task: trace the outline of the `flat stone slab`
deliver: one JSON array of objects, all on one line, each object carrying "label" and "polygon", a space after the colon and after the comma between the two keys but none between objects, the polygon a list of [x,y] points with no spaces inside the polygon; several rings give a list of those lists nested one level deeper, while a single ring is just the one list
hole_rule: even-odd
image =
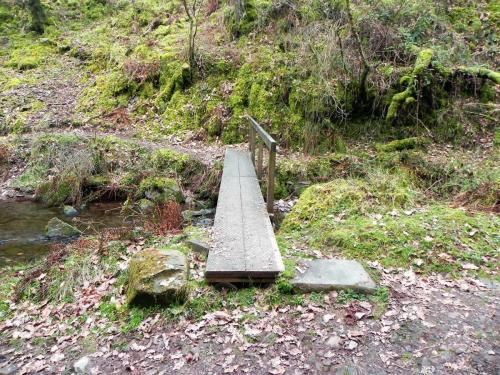
[{"label": "flat stone slab", "polygon": [[210,250],[210,246],[206,242],[196,239],[189,239],[185,242],[191,250],[200,254],[204,255],[208,255],[208,254]]},{"label": "flat stone slab", "polygon": [[305,292],[322,291],[339,290],[350,289],[369,293],[375,291],[377,286],[359,262],[352,260],[325,259],[323,260],[313,260],[306,263],[307,268],[305,272],[296,276],[291,282],[296,288]]}]

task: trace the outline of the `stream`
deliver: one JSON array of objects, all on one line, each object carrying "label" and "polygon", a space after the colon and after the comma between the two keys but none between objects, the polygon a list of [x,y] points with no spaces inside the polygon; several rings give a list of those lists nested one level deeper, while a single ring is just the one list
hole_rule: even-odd
[{"label": "stream", "polygon": [[13,201],[0,201],[0,269],[3,267],[32,261],[47,254],[54,242],[49,240],[45,235],[45,228],[49,220],[56,217],[71,224],[87,234],[93,233],[97,229],[120,227],[132,225],[130,221],[120,214],[121,203],[93,203],[79,213],[75,218],[65,217],[62,208],[47,207],[42,204],[30,201],[17,202]]}]

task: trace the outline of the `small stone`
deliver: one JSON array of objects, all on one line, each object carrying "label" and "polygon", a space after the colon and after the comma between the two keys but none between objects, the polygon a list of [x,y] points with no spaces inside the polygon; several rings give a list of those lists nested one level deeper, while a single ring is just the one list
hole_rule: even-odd
[{"label": "small stone", "polygon": [[212,215],[215,213],[215,209],[203,209],[195,211],[191,210],[186,210],[182,212],[182,216],[185,222],[186,221],[190,221],[194,218],[200,217],[204,217]]},{"label": "small stone", "polygon": [[82,233],[78,229],[67,223],[55,217],[49,221],[47,225],[46,230],[47,237],[51,238],[66,237],[71,237],[80,235]]},{"label": "small stone", "polygon": [[348,341],[346,345],[346,349],[351,350],[353,350],[357,348],[358,347],[358,343],[356,341],[352,340],[351,340],[349,341]]},{"label": "small stone", "polygon": [[144,198],[139,200],[138,205],[141,212],[146,213],[152,212],[155,206],[155,204],[151,201],[147,199]]},{"label": "small stone", "polygon": [[324,323],[328,323],[330,320],[334,319],[335,316],[331,314],[326,314],[324,315],[323,315],[322,319]]},{"label": "small stone", "polygon": [[332,348],[339,348],[342,340],[339,336],[330,336],[326,342],[326,345]]},{"label": "small stone", "polygon": [[195,217],[207,216],[211,215],[215,213],[215,209],[199,209],[201,210],[193,211],[192,212],[192,216]]},{"label": "small stone", "polygon": [[305,292],[322,291],[349,289],[369,293],[375,291],[376,285],[360,263],[356,261],[350,260],[318,259],[309,262],[306,271],[302,274],[295,277],[291,283],[298,289]]},{"label": "small stone", "polygon": [[200,227],[209,227],[213,225],[213,219],[208,218],[204,218],[204,219],[199,220],[194,223],[195,226]]},{"label": "small stone", "polygon": [[0,375],[13,375],[17,373],[17,367],[13,365],[5,365],[0,367]]},{"label": "small stone", "polygon": [[208,255],[210,248],[208,244],[202,241],[195,239],[190,239],[186,241],[186,243],[192,251],[199,253],[203,255]]},{"label": "small stone", "polygon": [[89,357],[85,356],[81,358],[76,362],[75,362],[73,366],[76,373],[77,374],[88,374],[89,372],[90,361]]},{"label": "small stone", "polygon": [[63,208],[64,215],[69,217],[73,217],[78,215],[78,211],[73,207],[68,205],[65,205]]}]

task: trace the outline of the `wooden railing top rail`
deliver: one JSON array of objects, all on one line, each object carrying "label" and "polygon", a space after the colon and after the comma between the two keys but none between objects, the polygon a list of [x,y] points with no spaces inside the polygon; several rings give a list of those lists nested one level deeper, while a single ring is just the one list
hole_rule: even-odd
[{"label": "wooden railing top rail", "polygon": [[[276,142],[251,116],[245,115],[250,124],[249,135],[249,145],[252,162],[256,170],[258,179],[261,181],[263,176],[263,150],[262,143],[265,145],[269,152],[267,183],[267,198],[266,196],[267,211],[272,215],[274,208],[274,199],[275,177],[276,153]],[[258,134],[262,142],[257,141],[256,136]],[[257,151],[257,165],[255,158]]]},{"label": "wooden railing top rail", "polygon": [[264,142],[269,151],[271,151],[275,152],[276,150],[276,142],[261,126],[261,125],[256,122],[256,120],[251,117],[247,115],[246,117],[249,121],[254,130],[259,134],[261,138]]}]

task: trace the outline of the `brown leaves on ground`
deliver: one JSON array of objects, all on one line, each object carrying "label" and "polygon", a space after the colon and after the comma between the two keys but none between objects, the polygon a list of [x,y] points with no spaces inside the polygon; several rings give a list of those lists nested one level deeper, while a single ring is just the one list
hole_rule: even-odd
[{"label": "brown leaves on ground", "polygon": [[107,122],[111,124],[113,129],[120,130],[125,130],[129,129],[132,122],[127,108],[123,107],[119,107],[101,116]]},{"label": "brown leaves on ground", "polygon": [[133,79],[139,83],[142,83],[158,74],[160,69],[160,61],[150,61],[152,62],[145,61],[141,61],[134,59],[128,58],[130,59],[126,59],[123,65],[123,70],[125,74]]},{"label": "brown leaves on ground", "polygon": [[[454,207],[464,207],[473,210],[488,211],[486,212],[500,213],[500,184],[491,182],[484,182],[476,188],[459,194],[455,198],[453,204]],[[489,205],[485,204],[485,202],[491,202]]]},{"label": "brown leaves on ground", "polygon": [[[232,374],[288,374],[335,373],[344,366],[353,365],[359,373],[388,372],[397,374],[420,373],[445,373],[452,370],[465,373],[494,373],[496,351],[494,341],[498,294],[480,281],[470,278],[452,280],[440,275],[421,276],[410,270],[385,269],[373,261],[370,265],[381,273],[380,284],[391,291],[385,310],[380,312],[380,319],[373,319],[374,302],[353,300],[340,304],[337,300],[337,292],[331,292],[314,301],[306,296],[301,304],[269,306],[257,288],[255,303],[251,305],[228,305],[225,300],[220,310],[207,312],[197,320],[180,314],[173,322],[156,313],[146,317],[134,331],[122,334],[120,322],[112,320],[100,313],[99,306],[104,295],[112,302],[114,298],[121,297],[113,276],[108,275],[79,289],[75,302],[56,305],[45,302],[37,304],[26,302],[11,305],[15,312],[13,317],[0,324],[4,336],[22,340],[22,348],[10,349],[0,341],[0,354],[20,368],[20,373],[62,373],[70,370],[75,359],[87,352],[96,373],[169,374],[196,374],[203,373]],[[146,244],[142,241],[128,243],[131,255]],[[85,351],[91,341],[91,352]],[[84,315],[86,319],[74,319]]]}]

